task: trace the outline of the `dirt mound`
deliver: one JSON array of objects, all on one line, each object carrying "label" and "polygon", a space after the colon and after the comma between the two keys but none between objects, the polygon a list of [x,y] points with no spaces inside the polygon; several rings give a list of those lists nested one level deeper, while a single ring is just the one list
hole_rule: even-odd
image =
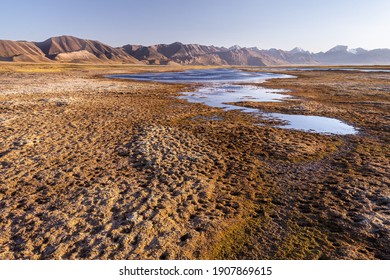
[{"label": "dirt mound", "polygon": [[85,50],[81,50],[83,51],[78,51],[66,53],[60,53],[56,55],[55,60],[60,62],[79,63],[85,62],[90,63],[101,63],[102,61],[97,58],[97,57]]}]

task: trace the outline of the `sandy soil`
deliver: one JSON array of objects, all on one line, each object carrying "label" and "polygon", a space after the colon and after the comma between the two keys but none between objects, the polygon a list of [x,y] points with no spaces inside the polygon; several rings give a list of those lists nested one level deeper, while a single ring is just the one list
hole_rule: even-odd
[{"label": "sandy soil", "polygon": [[178,70],[182,68],[162,67],[12,64],[2,63],[0,70],[0,259],[320,259],[390,259],[390,162],[389,151],[390,127],[389,110],[390,74],[325,71],[297,72],[298,78],[271,80],[265,86],[292,90],[291,94],[301,97],[298,101],[246,105],[274,111],[302,113],[336,117],[360,128],[360,134],[353,136],[330,136],[273,128],[270,121],[235,111],[228,112],[175,98],[186,86],[106,79],[102,74]]}]

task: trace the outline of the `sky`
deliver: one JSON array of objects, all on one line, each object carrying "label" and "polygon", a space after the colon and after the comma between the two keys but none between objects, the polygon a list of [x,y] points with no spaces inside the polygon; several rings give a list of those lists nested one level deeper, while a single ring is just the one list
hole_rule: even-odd
[{"label": "sky", "polygon": [[150,45],[154,44],[179,42],[230,47],[237,44],[243,47],[257,47],[261,49],[276,48],[286,50],[298,47],[314,52],[325,51],[337,45],[347,45],[351,48],[362,47],[366,49],[390,48],[390,0],[297,0],[293,1],[279,0],[140,0],[20,0],[16,1],[0,0],[0,39],[36,41],[43,41],[52,36],[71,35],[85,39],[93,39],[117,47],[127,44]]}]

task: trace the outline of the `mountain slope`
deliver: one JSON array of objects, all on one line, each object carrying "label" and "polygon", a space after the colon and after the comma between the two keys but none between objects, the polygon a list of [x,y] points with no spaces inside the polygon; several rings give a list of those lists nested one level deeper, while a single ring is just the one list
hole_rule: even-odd
[{"label": "mountain slope", "polygon": [[230,48],[210,46],[195,44],[185,44],[178,42],[170,44],[159,44],[150,46],[134,45],[127,45],[115,48],[95,40],[82,39],[71,36],[60,36],[50,38],[42,42],[35,42],[0,40],[0,61],[21,62],[55,62],[78,63],[116,63],[163,65],[171,64],[190,65],[231,65],[264,66],[287,65],[314,65],[323,64],[327,65],[336,64],[342,65],[363,64],[390,64],[390,49],[377,49],[369,51],[360,48],[356,49],[350,49],[346,46],[337,46],[325,52],[313,53],[297,48],[287,51],[276,49],[261,50],[255,47],[247,48],[236,45]]},{"label": "mountain slope", "polygon": [[267,55],[258,50],[236,47],[228,49],[223,47],[207,46],[196,44],[183,44],[179,42],[176,42],[171,44],[163,44],[153,45],[148,47],[135,45],[137,46],[125,45],[127,46],[121,47],[129,54],[135,57],[139,60],[145,61],[149,64],[167,64],[167,61],[185,65],[242,65],[259,66],[272,65],[286,63],[285,61],[280,62]]},{"label": "mountain slope", "polygon": [[0,61],[31,62],[50,62],[50,60],[44,57],[45,55],[40,48],[37,47],[34,43],[30,42],[20,41],[0,40]]},{"label": "mountain slope", "polygon": [[126,52],[126,53],[134,57],[140,61],[142,61],[149,64],[167,64],[171,60],[167,58],[167,57],[160,53],[159,53],[155,47],[148,47],[137,45],[126,45],[121,48]]},{"label": "mountain slope", "polygon": [[[43,42],[34,43],[39,47],[47,57],[53,60],[63,61],[65,56],[65,62],[71,62],[75,60],[78,62],[90,62],[135,63],[139,63],[139,61],[121,49],[111,47],[98,41],[81,39],[71,36],[61,36],[57,37],[53,37]],[[63,54],[65,53],[69,55],[57,57],[59,54]]]}]

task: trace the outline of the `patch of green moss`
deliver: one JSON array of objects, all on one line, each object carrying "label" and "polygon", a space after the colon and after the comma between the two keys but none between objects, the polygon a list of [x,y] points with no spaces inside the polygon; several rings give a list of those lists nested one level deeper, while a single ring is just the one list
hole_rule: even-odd
[{"label": "patch of green moss", "polygon": [[326,233],[322,231],[314,225],[308,226],[301,226],[296,222],[292,220],[287,220],[285,224],[285,229],[278,237],[274,236],[271,237],[279,239],[276,244],[272,244],[272,248],[263,249],[271,245],[260,241],[268,239],[260,237],[263,232],[269,232],[269,228],[272,221],[272,211],[277,209],[273,209],[269,204],[265,204],[256,211],[259,215],[245,218],[239,221],[225,231],[219,233],[213,246],[206,258],[209,259],[280,259],[284,260],[293,259],[317,259],[325,257],[333,245],[328,240]]}]

